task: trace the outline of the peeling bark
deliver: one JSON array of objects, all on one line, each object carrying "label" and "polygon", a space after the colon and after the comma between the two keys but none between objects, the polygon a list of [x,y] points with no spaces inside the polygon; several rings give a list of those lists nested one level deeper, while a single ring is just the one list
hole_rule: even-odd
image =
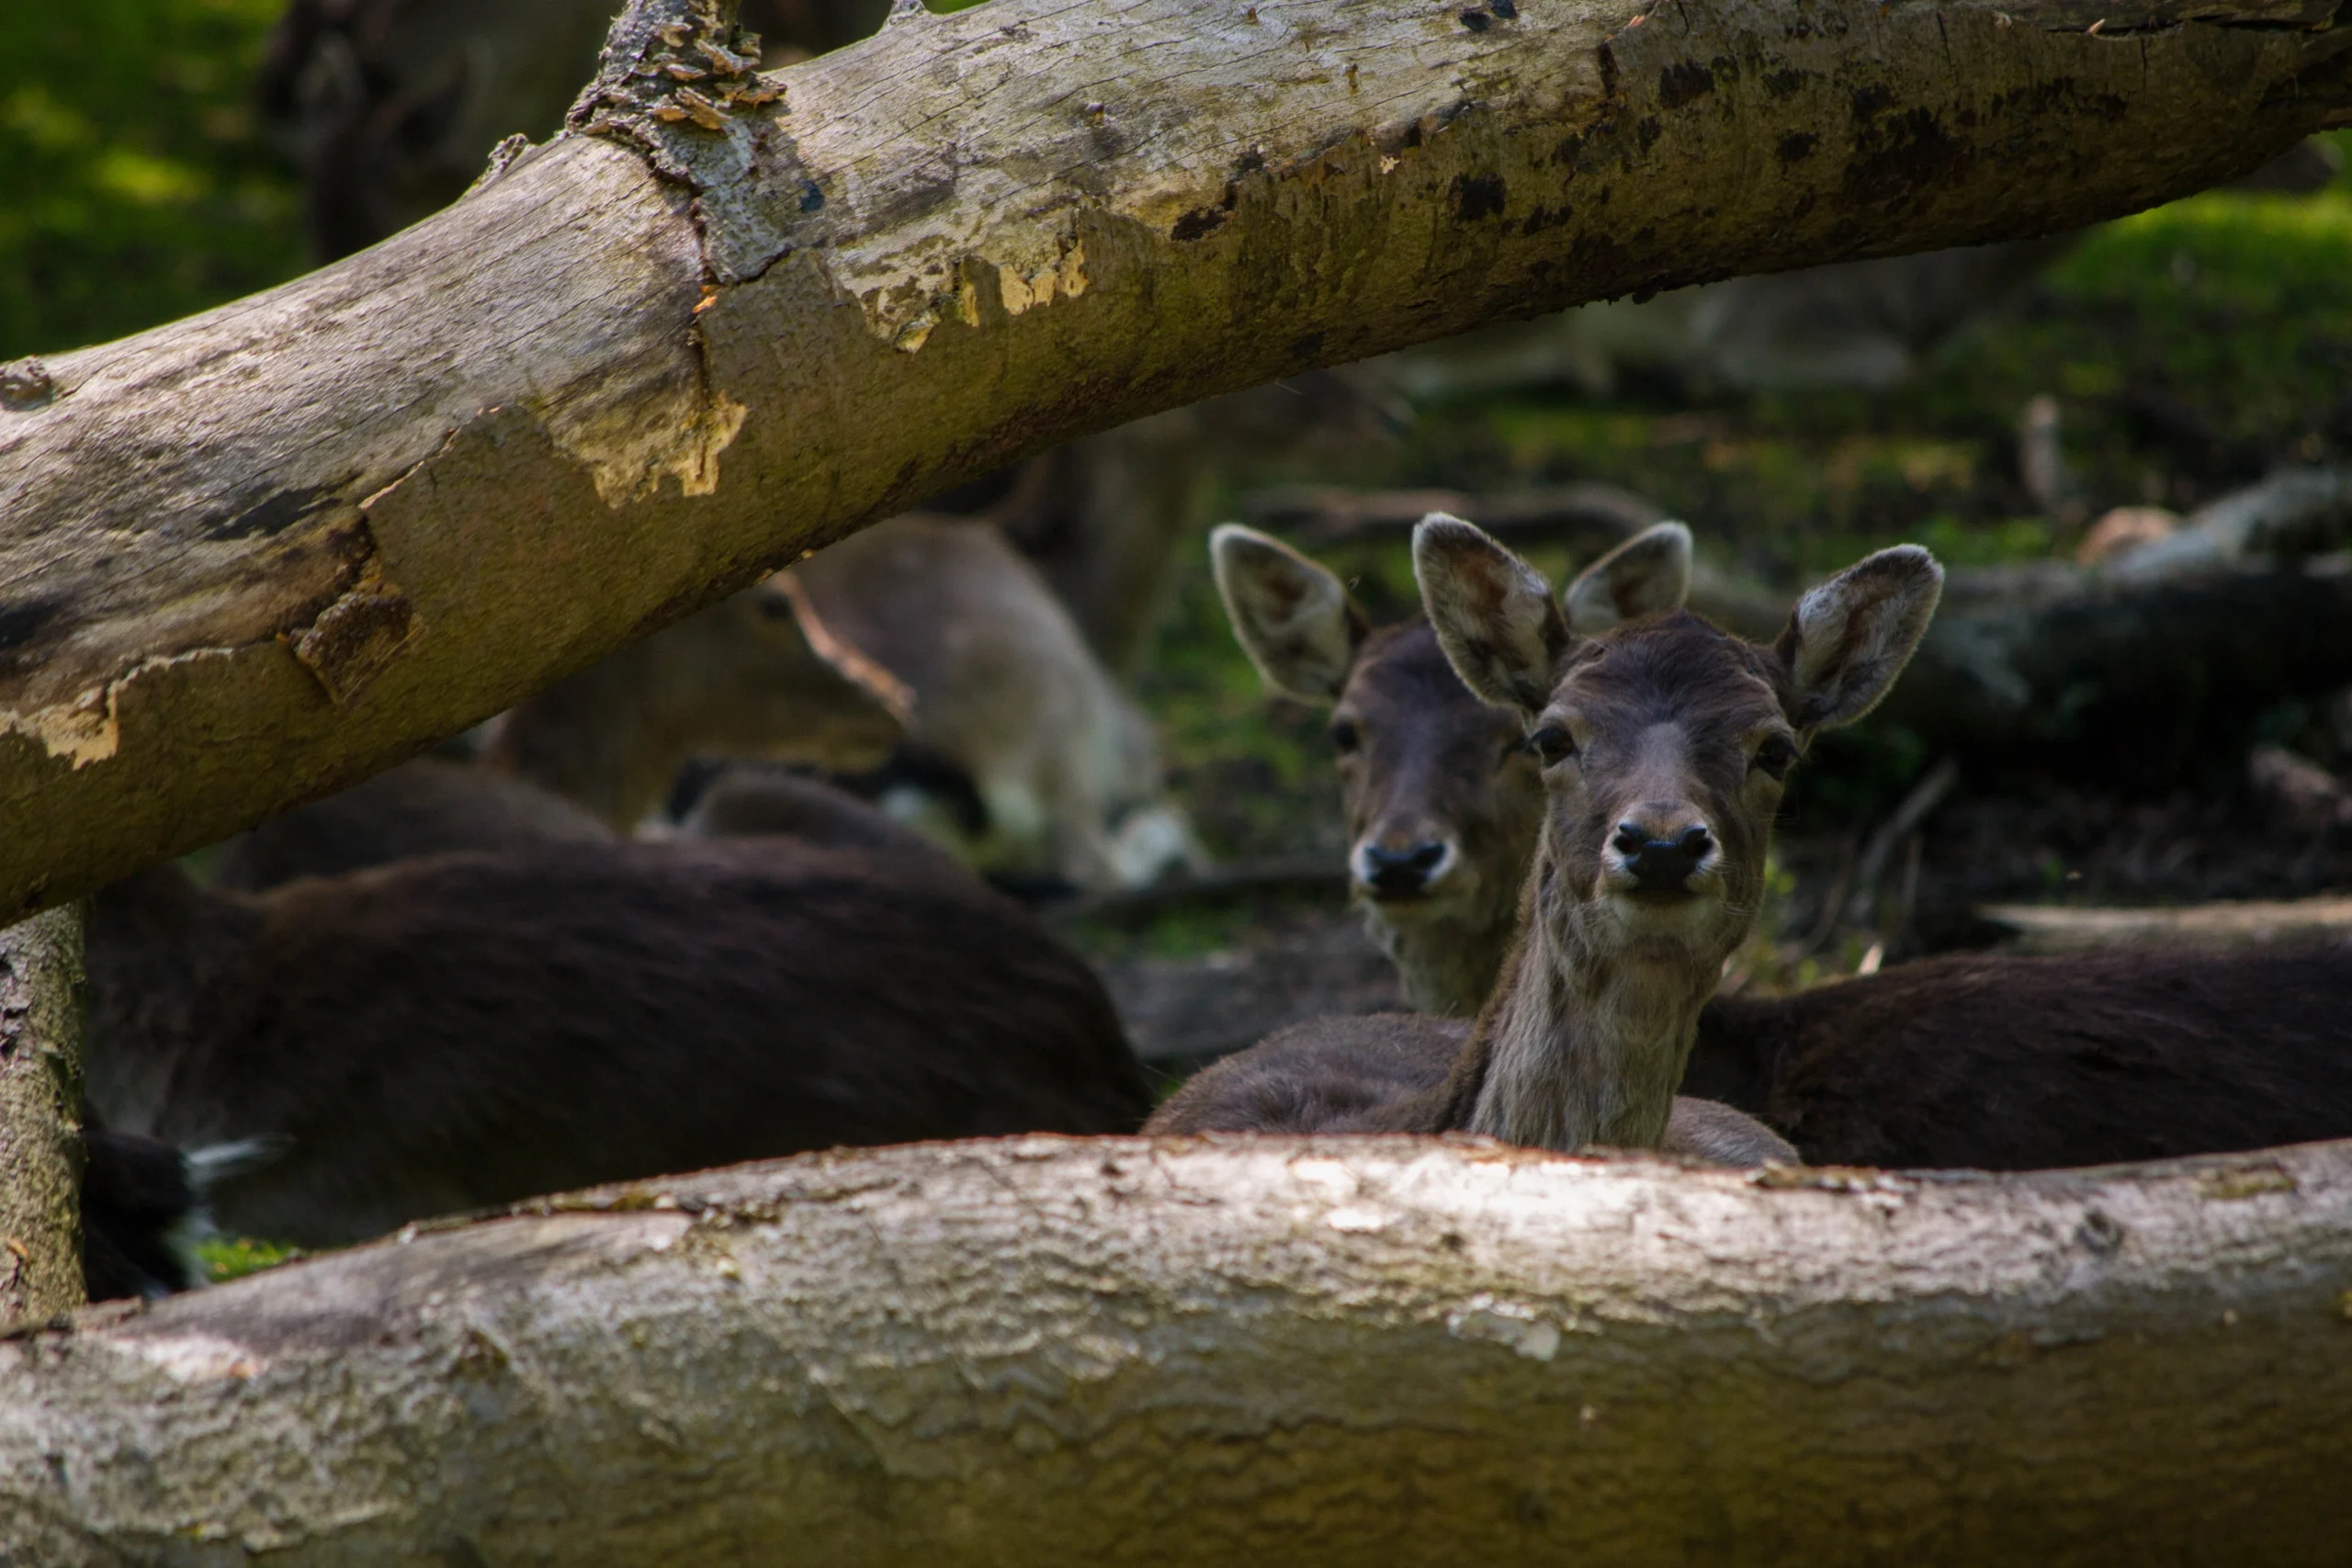
[{"label": "peeling bark", "polygon": [[2125,6],[2087,22],[2075,1],[1765,0],[1703,8],[1600,0],[1396,9],[1352,0],[1277,0],[1205,10],[1187,0],[1001,1],[944,18],[906,8],[874,39],[765,77],[750,74],[708,0],[644,0],[619,23],[571,133],[515,159],[448,211],[317,275],[140,337],[11,368],[0,423],[0,912],[36,909],[377,770],[862,523],[1057,440],[1285,374],[1581,300],[1756,271],[2047,231],[2123,213],[2240,173],[2352,112],[2352,29],[2334,23],[2332,0]]},{"label": "peeling bark", "polygon": [[2352,1145],[2018,1177],[1685,1170],[1654,1158],[1571,1159],[1460,1139],[1027,1140],[814,1156],[553,1201],[533,1215],[439,1229],[0,1345],[0,1561],[12,1564],[494,1562],[900,1564],[1517,1562],[1838,1564],[2333,1563],[2342,1556],[2342,1434],[2352,1411]]},{"label": "peeling bark", "polygon": [[84,978],[81,910],[74,906],[43,913],[0,931],[0,1325],[62,1314],[84,1302],[80,1217],[82,1149],[78,1134],[82,1096],[80,1069]]}]

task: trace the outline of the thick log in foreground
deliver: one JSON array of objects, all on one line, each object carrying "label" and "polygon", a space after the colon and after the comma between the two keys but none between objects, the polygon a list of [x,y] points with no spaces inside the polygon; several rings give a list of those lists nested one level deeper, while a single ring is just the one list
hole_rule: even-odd
[{"label": "thick log in foreground", "polygon": [[1206,9],[1190,0],[1001,0],[945,17],[904,6],[876,39],[760,78],[708,0],[643,0],[621,20],[571,133],[504,164],[464,201],[380,245],[288,286],[139,337],[0,372],[0,914],[39,908],[382,768],[808,548],[1024,452],[1216,392],[1586,299],[1775,268],[2050,231],[2132,210],[2250,169],[2352,110],[2352,34],[2326,3],[1786,0],[1695,7],[1608,0],[1396,8],[1358,0],[1279,0]]},{"label": "thick log in foreground", "polygon": [[12,1564],[508,1562],[680,1564],[1514,1563],[2333,1563],[2342,1560],[2343,1435],[2352,1417],[2352,1143],[2150,1166],[1999,1178],[1804,1170],[1741,1175],[1408,1138],[1209,1142],[1033,1138],[808,1157],[551,1201],[543,1213],[425,1233],[0,1345],[0,1560]]}]

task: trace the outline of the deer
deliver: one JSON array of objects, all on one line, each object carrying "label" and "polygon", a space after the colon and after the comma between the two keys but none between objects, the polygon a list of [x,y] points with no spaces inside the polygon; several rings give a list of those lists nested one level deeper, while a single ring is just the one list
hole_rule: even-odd
[{"label": "deer", "polygon": [[1758,1121],[1720,1103],[1676,1096],[1706,1000],[1758,912],[1772,818],[1790,773],[1817,732],[1860,718],[1883,696],[1918,644],[1941,592],[1942,570],[1925,548],[1902,545],[1869,557],[1804,594],[1773,645],[1748,643],[1682,608],[1660,608],[1689,563],[1688,533],[1665,534],[1583,589],[1641,611],[1600,631],[1577,631],[1541,573],[1472,524],[1438,513],[1416,526],[1412,554],[1430,627],[1451,669],[1478,700],[1512,716],[1542,783],[1536,852],[1521,889],[1518,931],[1491,994],[1474,1021],[1404,1015],[1318,1020],[1286,1030],[1201,1072],[1154,1112],[1146,1132],[1465,1132],[1564,1153],[1593,1146],[1653,1149],[1738,1167],[1796,1159],[1794,1148]]},{"label": "deer", "polygon": [[1041,576],[989,525],[911,514],[874,525],[527,698],[492,723],[478,769],[428,757],[276,818],[215,851],[214,881],[247,889],[437,852],[587,836],[626,834],[653,820],[686,762],[713,756],[809,767],[871,798],[994,877],[1048,888],[1136,886],[1199,858],[1187,821],[1164,794],[1151,724],[1111,677]]},{"label": "deer", "polygon": [[843,539],[787,569],[797,593],[832,636],[904,684],[910,695],[905,751],[968,779],[976,813],[939,808],[942,791],[922,789],[919,773],[881,780],[879,805],[926,829],[986,874],[1094,889],[1142,886],[1201,858],[1185,817],[1165,795],[1153,726],[1094,653],[1079,624],[1037,570],[990,525],[910,513]]},{"label": "deer", "polygon": [[85,1093],[106,1126],[188,1150],[263,1139],[281,1154],[210,1183],[209,1201],[226,1229],[313,1247],[355,1242],[422,1218],[572,1188],[831,1146],[1035,1132],[1131,1133],[1149,1108],[1145,1078],[1094,973],[1022,908],[951,861],[777,837],[707,841],[548,841],[503,851],[434,854],[250,894],[201,887],[175,863],[152,867],[95,896],[88,913],[90,993]]},{"label": "deer", "polygon": [[[2352,949],[2306,942],[2264,953],[2127,952],[2048,959],[1990,953],[1931,958],[1782,997],[1716,997],[1704,1006],[1682,1089],[1761,1117],[1816,1164],[2019,1170],[2242,1150],[2352,1134],[2352,1074],[2344,1059],[2342,1019],[2352,1015]],[[1511,920],[1469,891],[1520,885],[1537,850],[1541,777],[1515,744],[1517,724],[1453,677],[1423,621],[1374,630],[1333,572],[1264,535],[1228,524],[1213,536],[1213,564],[1238,638],[1272,690],[1335,705],[1332,731],[1351,833],[1351,882],[1417,1009],[1463,1018],[1476,1013],[1505,961]],[[1594,562],[1565,596],[1572,626],[1611,621],[1620,592],[1629,609],[1679,602],[1673,573],[1620,572],[1630,558],[1686,549],[1679,525],[1661,525],[1639,551]],[[1383,835],[1389,849],[1437,842],[1460,859],[1423,883],[1374,883]]]},{"label": "deer", "polygon": [[[1468,1018],[1490,994],[1520,914],[1519,900],[1542,816],[1541,768],[1512,710],[1478,701],[1457,676],[1430,623],[1422,617],[1377,630],[1336,574],[1265,534],[1229,523],[1211,532],[1212,573],[1238,642],[1270,691],[1312,705],[1333,706],[1329,729],[1349,829],[1349,886],[1372,938],[1392,960],[1416,1011]],[[1680,605],[1689,583],[1691,539],[1686,525],[1666,521],[1641,532],[1592,563],[1565,589],[1561,603],[1568,631],[1582,637]]]},{"label": "deer", "polygon": [[815,608],[795,575],[779,573],[660,631],[528,697],[492,722],[481,759],[485,766],[583,807],[617,832],[628,833],[657,809],[682,764],[699,753],[813,765],[852,775],[882,767],[909,735],[916,696],[905,681],[848,639]]}]

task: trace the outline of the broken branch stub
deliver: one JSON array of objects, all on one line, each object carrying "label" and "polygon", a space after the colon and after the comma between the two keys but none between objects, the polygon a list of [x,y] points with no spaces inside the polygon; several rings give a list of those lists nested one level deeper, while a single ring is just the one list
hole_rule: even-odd
[{"label": "broken branch stub", "polygon": [[1402,1562],[2092,1564],[2194,1560],[2318,1565],[2341,1556],[2342,1434],[2352,1409],[2346,1281],[2352,1279],[2352,1145],[2002,1178],[1829,1170],[1697,1171],[1657,1158],[1573,1159],[1457,1138],[1038,1139],[827,1154],[550,1201],[533,1215],[437,1229],[0,1345],[0,1561],[25,1563],[508,1562],[729,1564]]},{"label": "broken branch stub", "polygon": [[1650,8],[1635,0],[1407,8],[1306,0],[1204,9],[1186,0],[999,1],[944,17],[905,7],[876,38],[769,76],[746,72],[744,41],[708,0],[650,0],[626,14],[571,132],[514,158],[449,210],[319,273],[182,322],[11,371],[0,436],[0,916],[50,904],[378,770],[870,519],[1066,437],[1289,373],[1586,299],[1760,270],[2041,232],[2131,210],[2251,168],[2352,106],[2352,28],[2212,7],[2110,10],[2098,34],[2058,0],[1992,7],[1848,0]]}]

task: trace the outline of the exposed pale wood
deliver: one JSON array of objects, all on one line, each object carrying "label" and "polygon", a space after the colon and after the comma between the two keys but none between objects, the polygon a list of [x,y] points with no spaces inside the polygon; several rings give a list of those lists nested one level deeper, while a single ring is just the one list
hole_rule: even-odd
[{"label": "exposed pale wood", "polygon": [[[1050,442],[1312,366],[1351,359],[1509,315],[1750,271],[2045,231],[2131,210],[2250,168],[2352,109],[2346,30],[2194,20],[2123,39],[2087,35],[2060,0],[1984,5],[1776,0],[1694,8],[1612,0],[1401,10],[1352,0],[1278,0],[1207,10],[1186,0],[1006,0],[940,18],[910,7],[876,38],[765,79],[736,74],[707,0],[650,0],[626,17],[575,132],[516,160],[447,212],[304,280],[137,338],[16,368],[0,423],[0,590],[8,653],[0,675],[0,911],[39,908],[380,768],[847,529]],[[2172,10],[2124,6],[2105,29],[2174,19]]]},{"label": "exposed pale wood", "polygon": [[0,1554],[13,1564],[495,1562],[894,1564],[1283,1563],[1911,1564],[2335,1563],[2341,1556],[2343,1433],[2351,1416],[2352,1145],[1998,1179],[1827,1171],[1740,1176],[1408,1138],[1204,1142],[1034,1139],[824,1156],[654,1184],[356,1251],[0,1347]]},{"label": "exposed pale wood", "polygon": [[79,1219],[83,1151],[78,1138],[82,1094],[80,1064],[84,977],[81,908],[68,905],[0,930],[0,1326],[22,1318],[44,1319],[80,1305],[84,1298]]},{"label": "exposed pale wood", "polygon": [[2116,947],[2171,944],[2215,948],[2352,936],[2352,897],[2328,897],[2297,900],[2230,902],[2172,908],[2126,908],[2000,904],[1980,907],[1980,919],[2017,932],[2012,948],[2028,953],[2059,953]]}]

